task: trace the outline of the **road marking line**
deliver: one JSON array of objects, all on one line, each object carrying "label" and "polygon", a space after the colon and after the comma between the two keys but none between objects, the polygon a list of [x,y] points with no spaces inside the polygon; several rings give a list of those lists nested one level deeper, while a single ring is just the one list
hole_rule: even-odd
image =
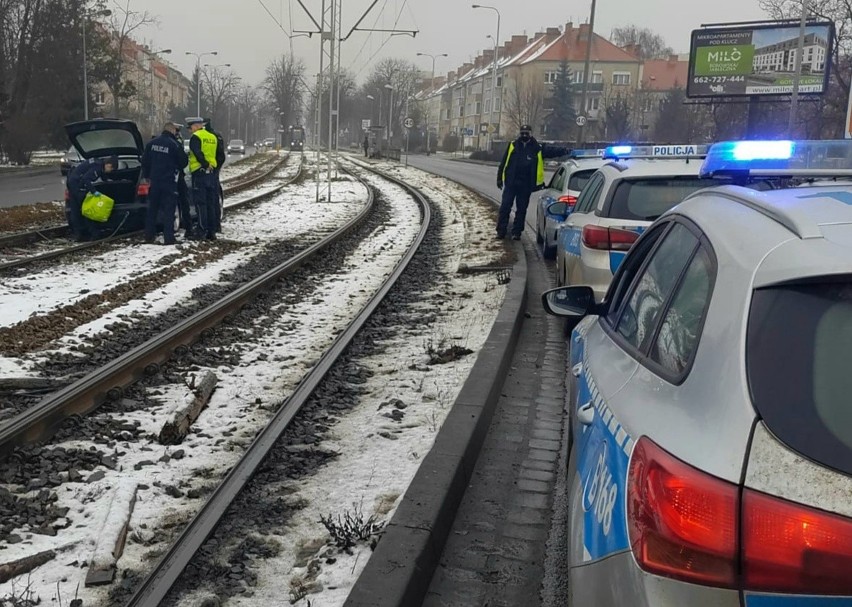
[{"label": "road marking line", "polygon": [[41,188],[36,188],[20,190],[19,193],[25,193],[39,191],[44,190],[47,188],[45,187],[39,187]]}]

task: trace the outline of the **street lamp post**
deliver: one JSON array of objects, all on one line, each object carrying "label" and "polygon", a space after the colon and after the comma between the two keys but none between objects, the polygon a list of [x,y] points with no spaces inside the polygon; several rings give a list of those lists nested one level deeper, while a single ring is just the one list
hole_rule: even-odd
[{"label": "street lamp post", "polygon": [[[580,116],[585,117],[587,110],[586,106],[589,87],[591,55],[594,33],[594,25],[596,9],[596,0],[592,0],[588,32],[587,45],[584,67],[584,77],[580,105]],[[584,130],[585,121],[582,125],[578,123],[578,130],[577,143],[579,147],[585,140],[585,128]]]},{"label": "street lamp post", "polygon": [[495,41],[495,47],[493,68],[491,92],[491,104],[489,110],[489,130],[487,138],[487,147],[490,152],[492,145],[492,133],[490,132],[493,127],[493,115],[497,92],[497,78],[498,62],[500,31],[500,25],[501,15],[499,10],[495,7],[477,4],[473,4],[472,9],[484,9],[493,10],[497,15],[497,27]]},{"label": "street lamp post", "polygon": [[197,115],[200,116],[200,100],[201,88],[200,61],[202,57],[210,55],[214,56],[218,55],[218,51],[213,51],[202,53],[197,53],[186,51],[185,54],[195,56],[197,60],[196,65],[196,72],[198,80],[197,85]]},{"label": "street lamp post", "polygon": [[82,34],[83,77],[84,101],[84,119],[88,120],[89,116],[88,107],[88,92],[87,69],[86,30],[86,20],[91,17],[98,16],[110,16],[113,12],[108,9],[102,10],[84,14],[81,20]]},{"label": "street lamp post", "polygon": [[[435,67],[436,61],[436,57],[448,57],[448,53],[441,53],[436,55],[418,52],[416,56],[426,56],[431,58],[432,64],[430,84],[430,97],[434,92]],[[429,102],[427,102],[426,122],[427,138],[426,146],[427,156],[429,155],[431,150],[430,145],[430,124],[429,124],[431,116]]]},{"label": "street lamp post", "polygon": [[388,113],[388,145],[390,149],[390,147],[393,134],[393,95],[394,89],[393,85],[389,84],[385,84],[384,87],[390,91],[390,95]]}]

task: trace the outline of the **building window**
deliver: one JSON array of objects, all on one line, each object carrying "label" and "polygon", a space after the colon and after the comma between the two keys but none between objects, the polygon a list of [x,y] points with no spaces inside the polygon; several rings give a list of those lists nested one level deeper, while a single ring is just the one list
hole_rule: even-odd
[{"label": "building window", "polygon": [[544,74],[544,80],[545,84],[553,84],[557,81],[558,77],[558,71],[546,71]]},{"label": "building window", "polygon": [[595,111],[599,110],[600,106],[600,97],[590,97],[587,101],[587,111]]},{"label": "building window", "polygon": [[485,101],[485,112],[487,113],[491,111],[491,101],[490,99]]},{"label": "building window", "polygon": [[464,115],[464,107],[461,105],[459,105],[458,112],[458,117],[463,117]]},{"label": "building window", "polygon": [[592,74],[591,80],[590,82],[594,84],[599,83],[597,84],[603,83],[603,75],[602,71],[593,71]]},{"label": "building window", "polygon": [[498,75],[496,81],[496,85],[498,88],[502,87],[502,83],[503,77]]},{"label": "building window", "polygon": [[475,109],[474,114],[478,115],[481,114],[481,102],[476,102],[475,105]]},{"label": "building window", "polygon": [[631,80],[631,74],[628,72],[614,72],[612,76],[612,85],[629,85]]}]

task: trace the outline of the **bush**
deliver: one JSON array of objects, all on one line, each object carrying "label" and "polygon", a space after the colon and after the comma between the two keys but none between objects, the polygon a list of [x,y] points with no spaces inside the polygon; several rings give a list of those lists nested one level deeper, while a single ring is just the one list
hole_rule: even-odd
[{"label": "bush", "polygon": [[444,152],[453,153],[458,151],[460,143],[459,136],[448,134],[444,136],[442,143],[442,148]]}]

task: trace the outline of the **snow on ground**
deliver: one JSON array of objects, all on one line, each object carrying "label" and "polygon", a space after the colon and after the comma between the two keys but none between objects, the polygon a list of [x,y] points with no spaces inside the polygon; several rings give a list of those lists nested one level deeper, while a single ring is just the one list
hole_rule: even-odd
[{"label": "snow on ground", "polygon": [[[62,545],[57,558],[31,573],[32,588],[45,600],[59,594],[67,601],[76,594],[87,605],[106,605],[108,588],[83,588],[84,563],[94,556],[97,531],[105,524],[111,491],[120,483],[138,483],[139,489],[131,523],[131,537],[118,566],[122,569],[149,568],[152,553],[159,553],[171,527],[185,524],[200,504],[200,499],[166,497],[165,488],[171,485],[197,489],[215,485],[274,410],[327,346],[334,332],[358,312],[416,234],[418,213],[411,213],[412,201],[398,188],[377,181],[393,208],[393,218],[348,256],[340,273],[326,277],[310,300],[256,320],[257,335],[246,335],[247,352],[239,366],[214,369],[220,380],[209,405],[182,446],[171,448],[141,443],[119,443],[121,470],[104,469],[105,477],[97,482],[67,484],[59,492],[59,506],[69,506],[69,526],[56,538],[26,533],[24,542],[4,548],[2,560],[6,562]],[[313,476],[285,489],[309,503],[280,538],[287,548],[277,559],[261,562],[254,597],[233,599],[229,604],[244,606],[288,604],[291,580],[304,578],[306,570],[293,567],[299,546],[328,537],[318,518],[356,509],[388,521],[429,448],[476,357],[470,355],[448,364],[430,366],[428,372],[412,370],[408,366],[425,367],[427,343],[451,343],[477,350],[486,338],[506,291],[492,276],[455,274],[459,266],[497,260],[504,250],[491,242],[471,244],[467,227],[491,220],[481,206],[457,203],[463,189],[410,168],[404,176],[420,185],[432,184],[430,194],[443,211],[442,235],[447,245],[442,261],[449,280],[423,295],[422,309],[428,311],[430,295],[459,293],[427,334],[404,333],[387,340],[385,353],[360,361],[375,373],[368,386],[372,397],[340,420],[331,439],[321,447],[344,454]],[[330,214],[358,211],[354,204],[313,204],[314,184],[306,184],[257,209],[258,216],[232,215],[225,225],[226,237],[240,239],[298,233]],[[317,580],[325,590],[307,597],[314,607],[340,605],[369,557],[368,547],[321,567]],[[129,415],[127,422],[139,421],[144,432],[157,433],[176,403],[187,397],[186,388],[168,385],[148,392],[161,406]],[[175,304],[191,285],[172,285],[126,307],[149,313],[146,306]],[[396,397],[410,405],[402,425],[382,416],[376,404]],[[349,201],[364,195],[353,182],[335,182],[351,191]],[[158,248],[130,247],[132,254],[157,255]],[[212,269],[210,275],[186,277],[185,282],[199,284],[218,272]],[[377,436],[385,430],[400,431],[395,441]],[[89,448],[89,443],[68,442],[65,447]],[[11,582],[0,586],[0,597],[11,590]],[[86,268],[79,268],[76,276],[87,279]]]},{"label": "snow on ground", "polygon": [[[134,300],[81,327],[61,340],[62,344],[71,345],[132,313],[148,316],[158,314],[189,299],[193,288],[217,282],[220,275],[250,260],[273,242],[283,239],[293,239],[315,230],[317,225],[336,228],[358,213],[366,200],[366,190],[355,181],[334,181],[334,196],[340,203],[315,203],[315,185],[308,183],[290,186],[271,200],[253,207],[228,213],[227,208],[221,238],[243,242],[246,246],[211,263],[190,272],[139,299]],[[11,326],[34,315],[43,314],[82,299],[94,293],[101,293],[133,278],[162,271],[161,259],[176,252],[172,247],[146,245],[137,242],[112,249],[104,253],[55,266],[38,273],[3,280],[0,284],[0,307],[3,311],[0,326]],[[13,369],[17,378],[38,372],[17,373],[28,366],[27,362],[0,357],[0,374]],[[191,259],[199,245],[195,242],[187,242],[181,252],[181,257],[171,263],[181,264]],[[243,199],[258,193],[249,191],[240,195]]]},{"label": "snow on ground", "polygon": [[[368,547],[355,548],[352,555],[333,554],[336,561],[329,565],[322,557],[311,563],[311,569],[321,562],[317,577],[297,565],[297,556],[304,546],[322,545],[329,537],[319,517],[360,511],[365,519],[374,514],[381,520],[388,522],[433,441],[476,359],[471,355],[447,364],[430,366],[426,374],[421,370],[427,361],[426,342],[456,344],[477,351],[485,341],[505,295],[505,288],[496,284],[494,276],[454,274],[460,264],[493,263],[502,255],[502,247],[471,245],[467,227],[493,221],[484,210],[459,205],[458,200],[471,196],[463,188],[413,169],[398,171],[405,181],[425,188],[444,215],[442,230],[446,248],[442,266],[452,280],[423,295],[424,312],[431,294],[464,293],[448,307],[453,312],[442,316],[428,335],[403,334],[387,342],[385,353],[360,362],[375,373],[363,388],[372,395],[334,427],[334,439],[323,443],[321,448],[342,454],[312,477],[277,488],[291,500],[307,502],[308,506],[296,513],[287,531],[276,538],[285,549],[279,557],[262,561],[253,597],[236,597],[226,604],[244,607],[258,607],[281,603],[293,587],[320,589],[291,604],[301,606],[334,607],[342,605],[371,553]],[[383,416],[377,405],[398,398],[408,405],[402,426]],[[378,436],[378,432],[399,432],[394,441]],[[324,545],[316,556],[329,554]]]}]

